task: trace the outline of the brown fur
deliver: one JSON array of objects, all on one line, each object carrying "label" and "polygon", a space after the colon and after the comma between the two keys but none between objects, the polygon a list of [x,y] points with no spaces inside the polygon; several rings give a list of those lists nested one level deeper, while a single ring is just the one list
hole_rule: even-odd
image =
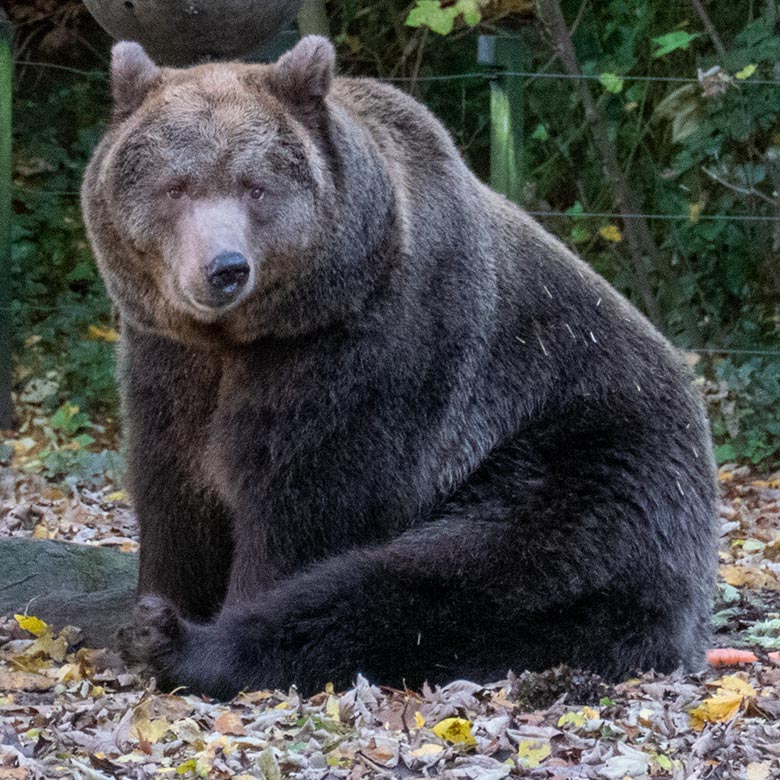
[{"label": "brown fur", "polygon": [[[408,96],[374,81],[333,78],[333,49],[327,41],[307,38],[273,66],[214,64],[181,71],[156,68],[132,43],[115,48],[116,120],[88,167],[83,192],[85,218],[103,276],[122,317],[121,376],[132,494],[141,523],[141,608],[131,642],[134,652],[154,666],[164,682],[226,696],[245,686],[346,684],[358,670],[388,684],[498,677],[508,669],[539,668],[565,662],[616,678],[644,668],[698,667],[707,635],[716,541],[713,468],[705,416],[675,350],[624,299],[523,212],[484,186],[469,172],[446,132],[427,110]],[[245,259],[252,272],[223,305],[208,304],[209,263],[226,254]]]}]

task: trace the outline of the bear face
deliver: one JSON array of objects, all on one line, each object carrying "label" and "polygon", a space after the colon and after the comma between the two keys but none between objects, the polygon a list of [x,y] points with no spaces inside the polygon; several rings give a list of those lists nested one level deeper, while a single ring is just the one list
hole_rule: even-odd
[{"label": "bear face", "polygon": [[344,220],[340,219],[332,166],[318,140],[317,126],[332,79],[334,55],[330,42],[312,37],[273,66],[225,64],[206,65],[184,71],[158,68],[136,43],[118,43],[113,52],[114,123],[88,168],[83,193],[85,219],[109,293],[129,320],[144,329],[188,343],[204,344],[222,340],[246,343],[273,330],[285,329],[289,296],[301,291],[328,253],[327,243]]}]

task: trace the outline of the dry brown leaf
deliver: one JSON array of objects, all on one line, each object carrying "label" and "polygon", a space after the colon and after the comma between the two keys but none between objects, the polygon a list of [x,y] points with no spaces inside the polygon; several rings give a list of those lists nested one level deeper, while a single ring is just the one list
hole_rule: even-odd
[{"label": "dry brown leaf", "polygon": [[224,735],[242,736],[246,736],[247,732],[240,715],[234,711],[226,711],[217,717],[214,723],[214,730]]},{"label": "dry brown leaf", "polygon": [[35,673],[25,672],[11,672],[0,670],[0,690],[7,691],[44,691],[49,690],[56,685],[56,681]]},{"label": "dry brown leaf", "polygon": [[737,565],[720,565],[720,574],[722,578],[726,583],[735,587],[746,587],[756,590],[763,589],[780,590],[780,582],[772,575],[757,568]]}]

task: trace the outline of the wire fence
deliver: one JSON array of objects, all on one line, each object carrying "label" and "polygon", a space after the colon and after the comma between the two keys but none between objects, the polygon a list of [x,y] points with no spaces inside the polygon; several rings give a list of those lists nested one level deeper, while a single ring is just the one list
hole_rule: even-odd
[{"label": "wire fence", "polygon": [[[405,77],[379,76],[376,80],[393,83],[442,82],[468,80],[481,80],[486,81],[506,77],[533,80],[540,79],[601,82],[604,74],[573,74],[558,72],[532,71],[519,71],[494,69],[484,71],[444,74],[429,74]],[[738,79],[722,71],[712,74],[704,74],[694,77],[685,77],[621,74],[610,74],[627,83],[703,84],[705,79],[713,78],[741,86],[771,86],[778,87],[780,80],[757,78]],[[54,63],[24,60],[16,60],[15,65],[54,69],[85,76],[100,78],[109,78],[105,70],[86,70]]]},{"label": "wire fence", "polygon": [[[780,223],[780,212],[777,216],[762,214],[698,214],[694,216],[689,213],[631,213],[606,211],[525,210],[528,215],[542,219],[564,219],[647,220],[681,222],[724,221],[750,223]],[[595,82],[603,85],[603,74],[584,73],[580,74],[540,71],[488,69],[483,71],[445,74],[426,74],[413,77],[378,77],[379,81],[402,84],[471,81],[489,82],[499,78],[524,79],[530,82],[540,79],[550,80]],[[625,83],[665,83],[673,85],[697,84],[704,88],[714,80],[737,88],[759,86],[780,87],[780,80],[757,78],[739,79],[722,71],[699,73],[696,77],[619,74],[612,74]],[[780,350],[764,349],[745,349],[725,347],[680,347],[682,351],[704,355],[735,355],[780,358]],[[58,70],[85,77],[107,79],[107,70],[88,70],[52,63],[28,60],[15,60],[15,66]],[[34,188],[13,184],[13,189],[18,192],[55,198],[79,198],[80,192],[73,190],[51,190]],[[24,304],[28,310],[50,314],[65,310],[76,311],[78,307],[66,306],[43,306]],[[15,308],[0,307],[0,311],[15,313]]]}]

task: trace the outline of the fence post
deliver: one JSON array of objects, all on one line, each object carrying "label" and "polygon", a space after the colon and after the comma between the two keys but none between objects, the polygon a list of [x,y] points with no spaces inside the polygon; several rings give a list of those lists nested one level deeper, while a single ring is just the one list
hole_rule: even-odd
[{"label": "fence post", "polygon": [[521,204],[523,179],[522,162],[523,140],[523,82],[521,78],[502,76],[501,71],[527,71],[530,61],[529,50],[520,34],[506,35],[483,35],[478,38],[478,63],[495,69],[495,73],[491,83],[491,186],[511,200]]},{"label": "fence post", "polygon": [[13,409],[11,400],[12,372],[11,267],[11,214],[12,204],[11,195],[12,161],[12,85],[13,65],[12,28],[4,11],[0,8],[0,429],[11,429],[13,422]]}]

